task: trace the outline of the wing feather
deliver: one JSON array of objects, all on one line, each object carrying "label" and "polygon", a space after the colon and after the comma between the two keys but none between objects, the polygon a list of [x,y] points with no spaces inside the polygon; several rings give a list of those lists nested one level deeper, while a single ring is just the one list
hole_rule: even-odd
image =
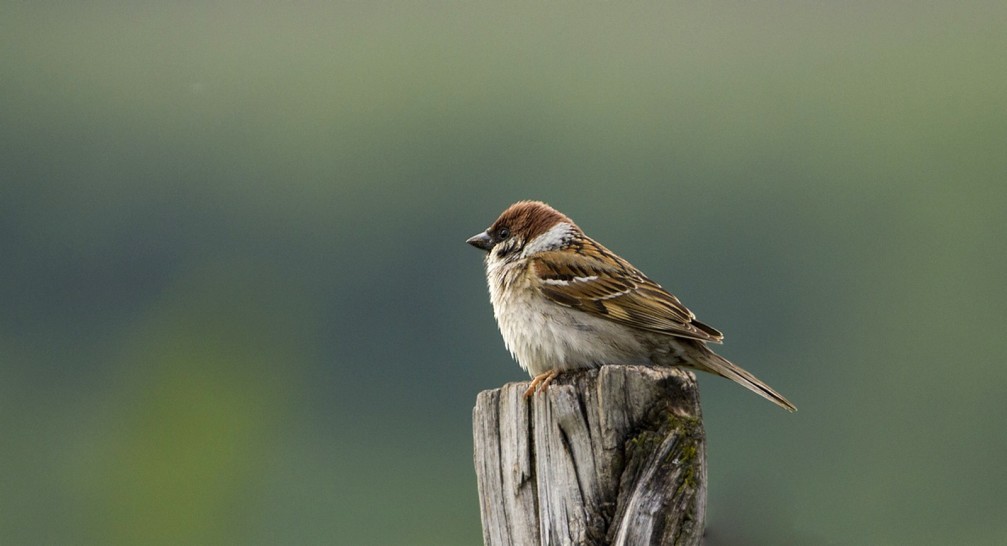
[{"label": "wing feather", "polygon": [[546,252],[532,258],[530,269],[538,279],[541,292],[555,303],[580,310],[595,316],[636,328],[668,335],[719,343],[724,337],[719,331],[696,320],[695,315],[675,297],[630,264],[591,240],[573,249]]}]

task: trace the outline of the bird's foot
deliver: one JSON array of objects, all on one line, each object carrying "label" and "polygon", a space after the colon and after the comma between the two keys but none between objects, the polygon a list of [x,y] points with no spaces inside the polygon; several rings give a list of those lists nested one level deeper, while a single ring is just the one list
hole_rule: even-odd
[{"label": "bird's foot", "polygon": [[550,383],[560,374],[559,370],[551,370],[537,375],[533,378],[529,387],[524,394],[524,398],[529,398],[536,392],[542,392],[546,391]]}]

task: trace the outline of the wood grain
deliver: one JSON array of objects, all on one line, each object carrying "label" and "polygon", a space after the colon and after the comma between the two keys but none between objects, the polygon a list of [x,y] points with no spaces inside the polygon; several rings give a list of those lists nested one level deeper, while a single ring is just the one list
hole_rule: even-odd
[{"label": "wood grain", "polygon": [[523,395],[528,383],[515,383],[480,393],[473,411],[474,451],[485,545],[633,545],[700,544],[705,518],[706,490],[705,434],[703,430],[696,381],[691,372],[677,369],[616,365],[562,375],[546,391],[526,400]]}]

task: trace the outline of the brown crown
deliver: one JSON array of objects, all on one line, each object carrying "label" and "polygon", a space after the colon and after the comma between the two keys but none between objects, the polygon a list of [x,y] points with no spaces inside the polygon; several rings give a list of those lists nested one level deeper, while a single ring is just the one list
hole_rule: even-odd
[{"label": "brown crown", "polygon": [[511,232],[524,238],[525,241],[529,241],[544,233],[559,222],[574,223],[568,217],[543,202],[535,201],[521,201],[512,205],[501,214],[488,231],[493,232],[502,227],[507,227]]}]

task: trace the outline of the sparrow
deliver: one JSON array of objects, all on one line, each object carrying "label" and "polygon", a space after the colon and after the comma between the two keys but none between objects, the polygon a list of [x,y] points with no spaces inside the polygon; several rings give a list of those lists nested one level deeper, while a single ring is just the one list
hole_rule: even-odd
[{"label": "sparrow", "polygon": [[686,367],[710,373],[732,380],[790,412],[797,411],[793,404],[755,376],[713,352],[706,344],[723,342],[723,333],[700,321],[678,299],[625,260],[586,235],[569,217],[540,201],[521,201],[508,207],[490,227],[465,242],[486,252],[485,264],[491,304],[507,350],[533,379],[525,397],[544,390],[561,373],[613,364]]}]

